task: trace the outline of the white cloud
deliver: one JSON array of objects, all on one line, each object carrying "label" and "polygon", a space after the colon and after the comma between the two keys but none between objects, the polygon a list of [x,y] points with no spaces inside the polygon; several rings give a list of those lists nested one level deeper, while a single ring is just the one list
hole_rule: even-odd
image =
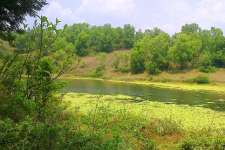
[{"label": "white cloud", "polygon": [[42,14],[47,16],[53,21],[56,17],[62,20],[62,24],[66,23],[70,24],[78,22],[83,22],[85,21],[89,23],[99,25],[99,24],[110,23],[114,25],[120,25],[128,23],[135,25],[137,28],[141,28],[143,29],[157,26],[168,32],[172,34],[179,31],[182,25],[186,23],[191,23],[195,22],[204,28],[208,28],[212,26],[223,28],[225,31],[225,0],[78,0],[74,1],[70,0],[49,0],[49,5],[46,6],[42,12]]},{"label": "white cloud", "polygon": [[56,20],[54,19],[58,18],[64,23],[69,23],[82,22],[85,20],[80,18],[79,18],[77,14],[76,15],[76,11],[74,11],[70,8],[64,7],[63,6],[59,0],[51,0],[50,2],[49,0],[49,5],[47,5],[47,7],[42,11],[42,15],[44,15],[48,17],[49,17],[50,20]]},{"label": "white cloud", "polygon": [[199,6],[196,10],[197,18],[196,16],[196,21],[199,21],[203,23],[201,24],[208,26],[214,24],[212,25],[221,24],[225,24],[225,9],[224,11],[225,5],[225,1],[223,0],[216,0],[218,1],[212,0],[201,0],[200,4],[199,2]]},{"label": "white cloud", "polygon": [[81,4],[78,10],[77,11],[80,15],[84,14],[88,14],[90,15],[94,14],[105,15],[109,15],[117,17],[125,17],[130,15],[134,12],[135,8],[135,4],[134,0],[82,0]]},{"label": "white cloud", "polygon": [[[158,11],[153,14],[151,19],[155,20],[155,22],[152,22],[154,26],[158,26],[164,30],[172,34],[179,31],[182,25],[186,24],[187,23],[194,23],[192,22],[198,23],[201,27],[205,28],[209,28],[213,26],[219,27],[225,29],[225,0],[197,0],[199,1],[193,0],[158,0],[155,7],[157,7]],[[151,14],[151,11],[148,12]],[[157,16],[157,18],[153,17]]]}]

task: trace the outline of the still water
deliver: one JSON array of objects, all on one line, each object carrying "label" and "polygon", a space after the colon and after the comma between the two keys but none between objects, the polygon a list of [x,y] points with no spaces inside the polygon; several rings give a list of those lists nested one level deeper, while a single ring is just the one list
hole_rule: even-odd
[{"label": "still water", "polygon": [[225,93],[218,93],[202,91],[188,91],[169,89],[155,87],[143,85],[139,85],[126,83],[116,83],[108,81],[90,80],[75,79],[73,80],[67,80],[68,83],[66,87],[65,87],[63,91],[66,92],[85,93],[94,94],[121,95],[125,95],[132,96],[133,98],[133,102],[152,101],[156,101],[165,103],[169,104],[186,105],[202,107],[204,107],[219,111],[225,111]]}]

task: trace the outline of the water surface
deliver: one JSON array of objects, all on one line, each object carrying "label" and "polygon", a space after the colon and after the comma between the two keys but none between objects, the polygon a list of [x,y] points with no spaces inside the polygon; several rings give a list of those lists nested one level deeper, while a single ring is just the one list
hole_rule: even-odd
[{"label": "water surface", "polygon": [[126,83],[117,83],[108,81],[94,80],[89,80],[76,79],[72,80],[67,80],[69,84],[65,87],[64,92],[87,93],[91,94],[124,95],[132,96],[133,98],[133,102],[151,101],[155,101],[162,102],[169,104],[188,105],[193,106],[204,107],[219,111],[225,111],[225,93],[218,93],[202,91],[187,91],[175,89],[170,89],[141,85]]}]

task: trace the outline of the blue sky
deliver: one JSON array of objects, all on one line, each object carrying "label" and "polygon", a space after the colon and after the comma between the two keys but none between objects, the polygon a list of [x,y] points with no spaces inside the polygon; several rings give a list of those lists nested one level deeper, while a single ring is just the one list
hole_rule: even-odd
[{"label": "blue sky", "polygon": [[[130,24],[134,25],[138,29],[144,29],[149,28],[158,27],[171,34],[178,32],[183,24],[196,22],[203,28],[209,28],[213,26],[219,27],[225,31],[225,0],[48,0],[48,5],[44,7],[40,14],[43,15],[48,16],[51,20],[55,20],[55,18],[59,18],[62,22],[62,24],[71,24],[81,22],[85,22],[89,23],[93,25],[102,25],[106,23],[110,23],[114,26],[120,26],[124,24]],[[28,19],[28,22],[31,22],[31,19]]]}]

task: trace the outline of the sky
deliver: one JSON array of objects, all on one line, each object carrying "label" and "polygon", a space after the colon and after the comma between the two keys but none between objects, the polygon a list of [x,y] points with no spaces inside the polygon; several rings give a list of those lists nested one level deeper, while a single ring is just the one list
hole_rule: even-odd
[{"label": "sky", "polygon": [[[72,24],[82,22],[86,22],[92,25],[102,25],[108,23],[112,24],[114,26],[122,26],[125,24],[130,24],[134,25],[138,29],[147,29],[155,27],[158,27],[167,32],[171,34],[175,33],[180,31],[182,25],[189,23],[197,23],[203,28],[207,29],[211,27],[216,27],[220,28],[225,32],[225,0],[48,0],[48,5],[43,8],[39,14],[47,16],[52,22],[57,18],[63,22],[60,24]],[[29,18],[27,19],[29,24],[33,21]]]}]

